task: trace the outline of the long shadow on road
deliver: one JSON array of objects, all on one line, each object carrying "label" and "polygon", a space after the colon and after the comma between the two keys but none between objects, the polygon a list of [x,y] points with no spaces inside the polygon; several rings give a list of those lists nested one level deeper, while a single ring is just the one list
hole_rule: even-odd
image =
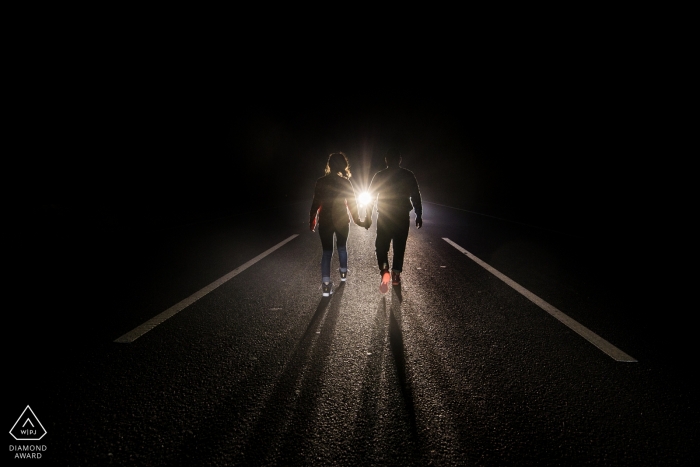
[{"label": "long shadow on road", "polygon": [[[386,297],[381,297],[374,320],[374,328],[369,345],[373,352],[368,356],[361,387],[361,400],[354,428],[352,444],[355,450],[352,454],[353,465],[379,464],[384,465],[405,465],[409,461],[414,465],[421,465],[421,445],[417,427],[413,393],[409,375],[408,377],[401,322],[401,303],[402,297],[400,287],[395,287],[390,307],[388,311]],[[389,395],[381,392],[387,388],[382,385],[383,373],[388,369],[388,374],[395,374],[396,380],[389,379]],[[392,356],[391,361],[392,368],[385,368],[387,343]],[[385,423],[398,423],[398,431],[386,427]],[[398,402],[391,394],[401,394]],[[404,433],[397,437],[396,433]],[[399,388],[392,387],[395,383]]]},{"label": "long shadow on road", "polygon": [[402,313],[401,305],[402,297],[401,286],[393,286],[393,290],[389,318],[389,339],[400,389],[409,423],[410,433],[410,446],[417,451],[415,454],[419,454],[420,440],[417,428],[415,407],[413,394],[410,377],[407,372],[405,349],[401,327]]},{"label": "long shadow on road", "polygon": [[375,450],[376,439],[380,433],[380,424],[379,401],[381,397],[379,382],[381,378],[384,346],[386,319],[386,302],[383,298],[378,307],[374,320],[373,332],[369,342],[369,348],[375,350],[368,355],[361,386],[360,404],[352,437],[352,444],[355,448],[352,457],[354,465],[362,465],[376,457]]},{"label": "long shadow on road", "polygon": [[242,465],[267,465],[281,463],[289,465],[303,465],[306,461],[303,448],[308,437],[308,431],[316,414],[316,408],[322,387],[322,380],[328,355],[330,351],[344,288],[341,284],[331,298],[322,298],[303,336],[279,377],[260,412],[259,418],[247,439],[243,451]]},{"label": "long shadow on road", "polygon": [[[259,367],[251,380],[239,383],[239,387],[232,389],[230,399],[222,400],[216,418],[208,420],[202,428],[192,428],[197,438],[182,448],[177,459],[172,459],[172,465],[219,465],[224,458],[227,465],[305,465],[303,445],[314,415],[322,377],[331,345],[344,287],[340,286],[331,297],[322,297],[303,334],[288,354],[281,372],[269,382],[264,366]],[[226,427],[222,430],[212,433],[211,427]],[[270,356],[271,360],[285,359],[285,356]]]}]

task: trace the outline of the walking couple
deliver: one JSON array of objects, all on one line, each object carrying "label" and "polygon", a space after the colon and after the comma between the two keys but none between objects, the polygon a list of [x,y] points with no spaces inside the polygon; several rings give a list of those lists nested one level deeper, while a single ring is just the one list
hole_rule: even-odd
[{"label": "walking couple", "polygon": [[[317,225],[323,251],[321,263],[322,291],[324,297],[330,296],[333,291],[330,266],[334,248],[334,238],[338,253],[340,266],[339,271],[341,283],[346,281],[348,268],[347,243],[351,218],[356,225],[369,229],[372,223],[372,214],[375,203],[378,211],[376,232],[375,251],[381,279],[380,292],[384,293],[388,292],[390,282],[394,285],[400,285],[403,262],[410,225],[410,211],[415,209],[415,224],[417,228],[422,228],[422,205],[420,191],[414,174],[409,170],[400,167],[401,157],[399,150],[389,149],[385,156],[386,168],[377,172],[372,179],[368,191],[371,197],[364,220],[360,220],[355,191],[350,181],[351,173],[347,156],[342,152],[330,153],[325,170],[325,175],[317,180],[310,212],[310,231],[315,232]],[[393,252],[391,270],[389,266],[389,250],[393,241]]]}]

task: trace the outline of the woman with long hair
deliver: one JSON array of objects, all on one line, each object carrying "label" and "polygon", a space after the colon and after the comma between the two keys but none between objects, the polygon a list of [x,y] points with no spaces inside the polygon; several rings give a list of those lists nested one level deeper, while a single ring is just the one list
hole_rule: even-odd
[{"label": "woman with long hair", "polygon": [[346,155],[342,152],[337,152],[329,155],[325,170],[325,175],[316,181],[313,200],[310,211],[310,231],[314,232],[317,226],[322,246],[321,274],[322,278],[322,293],[324,297],[330,296],[333,292],[330,267],[334,248],[334,239],[339,257],[339,273],[341,282],[345,282],[347,277],[348,263],[347,242],[349,233],[350,219],[357,225],[367,228],[371,225],[371,219],[360,221],[355,192],[350,179],[351,175],[349,163]]}]

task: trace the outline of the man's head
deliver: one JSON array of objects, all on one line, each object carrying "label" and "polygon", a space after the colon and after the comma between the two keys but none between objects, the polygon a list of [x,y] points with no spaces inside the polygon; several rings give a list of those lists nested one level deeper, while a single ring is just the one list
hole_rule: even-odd
[{"label": "man's head", "polygon": [[385,161],[388,167],[398,167],[402,161],[400,151],[396,148],[390,148],[386,153],[385,157]]}]

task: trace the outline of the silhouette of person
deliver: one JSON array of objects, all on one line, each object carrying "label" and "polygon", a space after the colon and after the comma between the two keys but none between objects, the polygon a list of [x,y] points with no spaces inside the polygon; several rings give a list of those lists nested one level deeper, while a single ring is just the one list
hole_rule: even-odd
[{"label": "silhouette of person", "polygon": [[325,175],[317,179],[310,211],[310,230],[314,232],[317,225],[322,246],[321,274],[322,278],[322,292],[324,297],[330,296],[333,292],[333,285],[330,275],[330,266],[334,248],[334,236],[339,258],[339,273],[341,282],[345,282],[347,277],[348,265],[347,240],[349,235],[350,217],[356,225],[369,228],[366,222],[360,220],[354,188],[350,180],[351,175],[349,163],[346,155],[342,152],[337,152],[329,155],[325,170]]},{"label": "silhouette of person", "polygon": [[[376,204],[378,214],[377,219],[375,247],[376,257],[381,274],[380,291],[386,293],[389,287],[389,280],[394,285],[400,285],[406,245],[408,237],[410,224],[410,211],[415,209],[415,224],[417,228],[422,228],[422,202],[418,184],[413,172],[404,168],[400,167],[401,159],[400,151],[395,148],[390,148],[385,155],[386,168],[377,172],[373,177],[368,190],[372,197],[372,210]],[[393,255],[390,275],[389,270],[389,249],[393,242]]]}]

